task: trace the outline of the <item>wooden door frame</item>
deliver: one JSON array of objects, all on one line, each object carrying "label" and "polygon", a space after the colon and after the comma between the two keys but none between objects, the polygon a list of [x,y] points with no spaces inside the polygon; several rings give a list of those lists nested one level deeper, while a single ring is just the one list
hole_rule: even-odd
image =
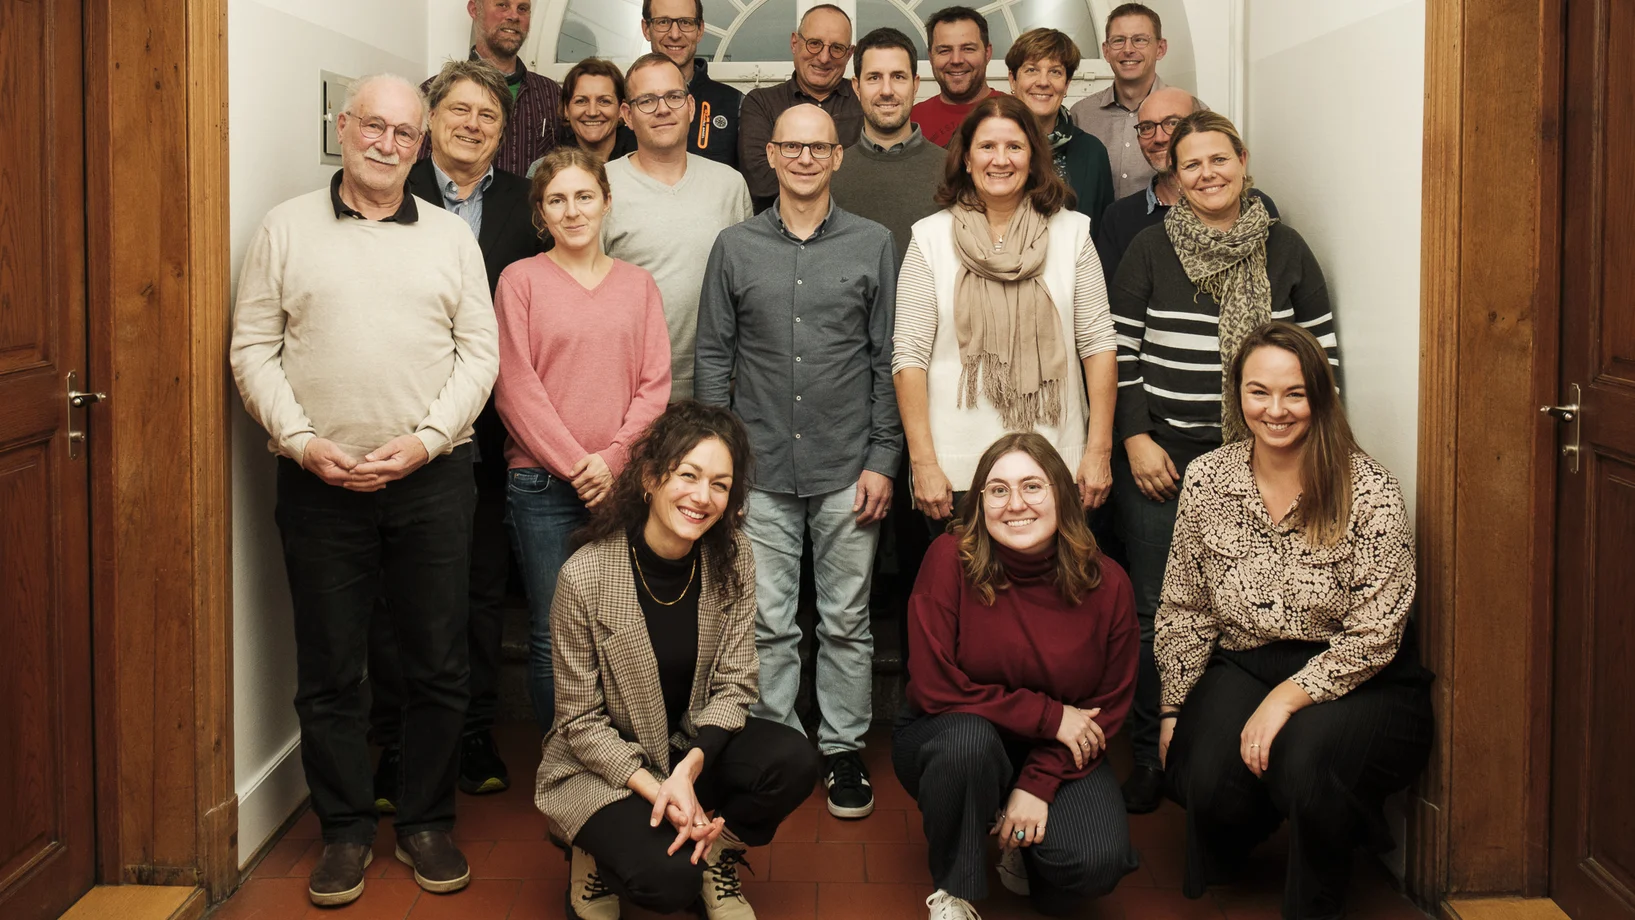
[{"label": "wooden door frame", "polygon": [[1427,5],[1422,243],[1421,377],[1418,483],[1419,612],[1427,664],[1436,671],[1437,741],[1431,762],[1410,799],[1408,883],[1418,902],[1430,908],[1455,895],[1497,894],[1547,895],[1556,429],[1537,409],[1556,402],[1560,278],[1563,8],[1560,0],[1429,0]]},{"label": "wooden door frame", "polygon": [[109,401],[93,410],[91,424],[93,625],[99,881],[106,884],[198,885],[216,902],[238,885],[237,810],[233,769],[230,508],[230,382],[226,363],[229,299],[226,0],[85,0],[87,237],[90,387],[109,393]]}]

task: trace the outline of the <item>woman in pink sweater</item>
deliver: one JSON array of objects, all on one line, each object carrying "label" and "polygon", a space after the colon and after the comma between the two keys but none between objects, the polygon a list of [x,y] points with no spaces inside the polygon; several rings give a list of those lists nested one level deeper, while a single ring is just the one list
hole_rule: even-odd
[{"label": "woman in pink sweater", "polygon": [[508,524],[524,575],[531,613],[530,683],[533,708],[542,730],[550,730],[555,709],[549,618],[558,572],[570,554],[569,537],[607,496],[615,476],[626,463],[630,446],[667,406],[671,384],[669,340],[659,292],[649,272],[606,255],[600,242],[603,219],[613,202],[601,160],[579,148],[558,148],[542,159],[528,192],[535,223],[555,240],[553,250],[510,265],[501,275],[495,298],[500,335],[500,375],[495,387],[496,405],[507,430]]}]

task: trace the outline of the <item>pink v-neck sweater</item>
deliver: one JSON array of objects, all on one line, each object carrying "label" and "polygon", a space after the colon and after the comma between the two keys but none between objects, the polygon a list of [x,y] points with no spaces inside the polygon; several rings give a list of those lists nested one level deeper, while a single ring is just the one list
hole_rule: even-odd
[{"label": "pink v-neck sweater", "polygon": [[626,464],[630,446],[666,407],[671,387],[670,346],[661,297],[650,273],[619,259],[600,283],[588,291],[544,253],[509,265],[502,273],[494,299],[500,334],[500,373],[495,388],[496,406],[509,434],[506,453],[508,468],[542,468],[563,479],[587,454],[598,453],[615,474]]}]

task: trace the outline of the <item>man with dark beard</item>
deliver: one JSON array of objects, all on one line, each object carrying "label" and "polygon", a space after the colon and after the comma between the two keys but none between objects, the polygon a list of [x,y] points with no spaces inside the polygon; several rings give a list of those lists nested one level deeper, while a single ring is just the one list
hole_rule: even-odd
[{"label": "man with dark beard", "polygon": [[919,86],[914,47],[908,36],[893,28],[877,28],[862,38],[855,47],[853,88],[862,107],[864,119],[858,144],[849,149],[853,161],[835,173],[832,185],[833,196],[845,209],[886,226],[893,233],[899,265],[907,249],[914,223],[940,209],[933,199],[944,173],[945,151],[923,138],[919,126],[910,120],[911,107]]}]

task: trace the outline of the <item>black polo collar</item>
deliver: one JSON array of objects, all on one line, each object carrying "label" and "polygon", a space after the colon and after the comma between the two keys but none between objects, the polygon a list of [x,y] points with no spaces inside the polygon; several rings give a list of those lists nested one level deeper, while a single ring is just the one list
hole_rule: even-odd
[{"label": "black polo collar", "polygon": [[[330,197],[336,218],[349,217],[362,220],[369,219],[360,212],[346,204],[340,194],[340,189],[344,170],[337,170],[332,179],[330,186]],[[399,208],[393,214],[381,219],[381,222],[394,222],[408,224],[417,223],[418,217],[414,196],[405,189]]]}]

